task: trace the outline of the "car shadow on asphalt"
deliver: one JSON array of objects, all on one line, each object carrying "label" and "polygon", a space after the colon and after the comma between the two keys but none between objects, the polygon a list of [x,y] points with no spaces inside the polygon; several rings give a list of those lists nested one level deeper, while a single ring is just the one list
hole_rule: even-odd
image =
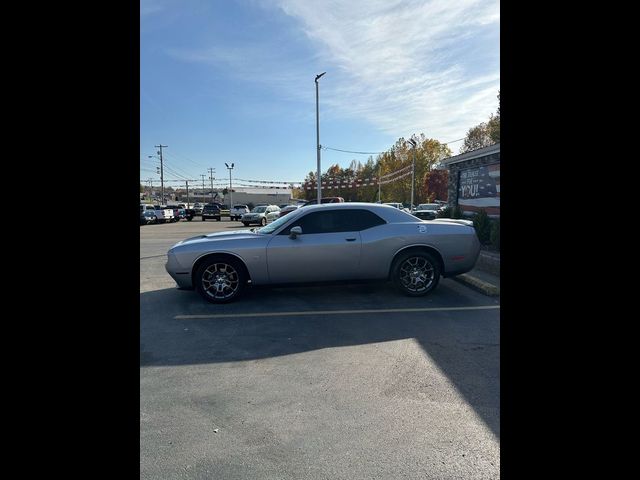
[{"label": "car shadow on asphalt", "polygon": [[[194,292],[170,288],[140,294],[140,366],[175,366],[256,360],[323,349],[367,344],[413,338],[436,364],[499,439],[500,369],[499,310],[402,312],[398,313],[324,314],[297,316],[245,316],[241,315],[278,312],[381,309],[477,305],[477,298],[465,298],[456,282],[449,280],[431,295],[420,298],[409,298],[389,293],[389,286],[377,284],[338,286],[270,288],[252,287],[240,301],[225,305],[209,305]],[[235,317],[193,318],[188,316],[214,314],[240,315]]]}]

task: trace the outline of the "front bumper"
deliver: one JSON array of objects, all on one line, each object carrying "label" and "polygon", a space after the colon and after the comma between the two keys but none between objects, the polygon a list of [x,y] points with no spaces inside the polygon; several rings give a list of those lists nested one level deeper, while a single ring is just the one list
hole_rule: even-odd
[{"label": "front bumper", "polygon": [[191,272],[189,271],[179,264],[175,255],[169,253],[167,256],[167,261],[165,265],[165,268],[167,272],[175,281],[179,288],[188,289],[192,289],[193,285],[191,276]]}]

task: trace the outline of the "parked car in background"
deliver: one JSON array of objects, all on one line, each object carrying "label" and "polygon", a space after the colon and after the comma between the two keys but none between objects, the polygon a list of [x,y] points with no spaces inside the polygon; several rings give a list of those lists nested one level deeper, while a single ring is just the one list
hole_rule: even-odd
[{"label": "parked car in background", "polygon": [[441,276],[449,277],[467,272],[474,267],[480,252],[480,244],[471,221],[442,219],[426,223],[396,208],[370,203],[339,203],[301,208],[264,227],[250,231],[220,232],[188,238],[174,245],[167,253],[166,270],[181,289],[194,289],[206,300],[213,303],[225,303],[235,299],[250,285],[257,285],[368,280],[392,281],[401,292],[412,297],[424,296],[435,289]]},{"label": "parked car in background", "polygon": [[410,209],[405,207],[402,203],[398,202],[386,202],[388,203],[384,203],[384,205],[388,205],[398,209],[407,213],[411,213]]},{"label": "parked car in background", "polygon": [[174,213],[173,209],[166,208],[159,205],[145,204],[143,209],[146,211],[154,211],[157,218],[158,223],[174,222]]},{"label": "parked car in background", "polygon": [[431,220],[435,219],[442,208],[441,204],[433,203],[427,204],[419,204],[416,209],[416,210],[412,212],[413,215],[423,220]]},{"label": "parked car in background", "polygon": [[202,212],[204,205],[196,202],[193,206],[194,213],[198,216],[202,214]]},{"label": "parked car in background", "polygon": [[247,205],[240,204],[236,204],[230,210],[230,220],[232,221],[236,221],[240,220],[243,214],[247,213],[251,212],[250,211]]},{"label": "parked car in background", "polygon": [[265,217],[267,222],[267,224],[269,224],[281,217],[280,216],[280,211],[282,210],[272,210],[271,212],[267,213]]},{"label": "parked car in background", "polygon": [[403,204],[398,202],[386,202],[388,203],[383,203],[384,205],[388,205],[401,210],[404,208]]},{"label": "parked car in background", "polygon": [[[342,197],[322,197],[321,200],[321,204],[340,203],[344,203],[344,198]],[[304,207],[308,206],[317,205],[317,200],[310,200],[300,205]]]},{"label": "parked car in background", "polygon": [[203,221],[210,219],[214,219],[217,221],[221,221],[221,212],[219,206],[212,203],[204,205],[201,216]]},{"label": "parked car in background", "polygon": [[274,212],[279,212],[280,208],[276,205],[262,205],[260,206],[256,206],[251,212],[243,214],[241,218],[241,222],[246,226],[253,224],[258,224],[263,226],[267,224],[267,214]]},{"label": "parked car in background", "polygon": [[142,210],[140,214],[140,225],[154,224],[158,223],[158,219],[156,215],[154,210]]},{"label": "parked car in background", "polygon": [[230,210],[229,205],[221,204],[219,204],[220,212],[221,216],[230,216]]},{"label": "parked car in background", "polygon": [[279,216],[282,217],[293,211],[294,211],[301,207],[301,205],[288,205],[283,208],[282,207],[279,213]]},{"label": "parked car in background", "polygon": [[169,208],[173,210],[174,214],[174,221],[177,222],[182,218],[184,218],[186,215],[185,216],[183,211],[183,216],[181,216],[180,211],[181,209],[182,208],[177,205],[168,205],[167,208]]}]

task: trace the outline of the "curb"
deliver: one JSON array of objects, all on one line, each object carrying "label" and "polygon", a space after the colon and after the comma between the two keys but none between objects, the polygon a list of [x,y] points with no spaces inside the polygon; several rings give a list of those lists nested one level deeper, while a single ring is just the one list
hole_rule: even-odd
[{"label": "curb", "polygon": [[468,286],[473,289],[479,292],[488,296],[500,296],[500,289],[496,286],[492,284],[479,279],[478,278],[468,274],[461,274],[454,277],[453,279]]}]

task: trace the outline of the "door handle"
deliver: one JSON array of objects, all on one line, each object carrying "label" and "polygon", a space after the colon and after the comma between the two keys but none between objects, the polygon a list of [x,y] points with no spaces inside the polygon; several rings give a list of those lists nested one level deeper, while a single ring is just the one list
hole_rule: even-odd
[{"label": "door handle", "polygon": [[350,241],[354,241],[357,239],[354,237],[352,238],[346,238],[346,241],[352,242]]}]

